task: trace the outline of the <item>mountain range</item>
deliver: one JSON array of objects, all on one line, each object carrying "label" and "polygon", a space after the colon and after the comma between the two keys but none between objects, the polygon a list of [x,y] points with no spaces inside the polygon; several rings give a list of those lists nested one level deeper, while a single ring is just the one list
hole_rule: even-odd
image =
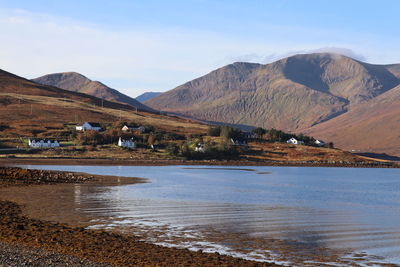
[{"label": "mountain range", "polygon": [[103,99],[110,101],[123,103],[128,104],[139,109],[144,110],[152,110],[146,106],[142,104],[138,101],[116,90],[109,87],[102,83],[97,81],[93,81],[81,74],[74,72],[64,72],[62,73],[58,73],[50,74],[39,77],[32,80],[33,81],[40,84],[52,86],[71,91],[78,92],[94,96]]},{"label": "mountain range", "polygon": [[163,93],[160,92],[146,92],[140,95],[135,98],[136,100],[142,103],[143,102],[151,99],[160,95],[161,94]]},{"label": "mountain range", "polygon": [[[257,127],[274,128],[297,133],[305,133],[324,140],[334,142],[337,147],[349,150],[384,153],[400,156],[400,64],[376,65],[363,62],[342,55],[323,53],[292,56],[269,64],[260,64],[240,62],[231,64],[161,94],[152,92],[138,97],[144,104],[101,83],[74,72],[50,74],[31,80],[0,70],[0,99],[1,121],[10,123],[11,127],[32,129],[32,120],[37,127],[51,121],[59,124],[64,121],[77,122],[82,120],[113,121],[120,116],[120,111],[125,110],[131,117],[136,109],[147,111],[159,110],[207,121]],[[167,116],[160,116],[155,123],[168,127],[176,124]],[[157,116],[153,113],[142,113],[143,121]]]},{"label": "mountain range", "polygon": [[369,151],[391,152],[400,155],[400,151],[391,148],[400,146],[400,141],[396,129],[400,129],[400,121],[396,117],[400,112],[399,90],[400,78],[400,64],[378,65],[362,62],[342,55],[325,53],[295,55],[269,64],[237,62],[218,69],[206,75],[186,83],[143,103],[158,110],[182,114],[186,116],[209,121],[274,128],[298,133],[305,132],[333,142],[342,148]]}]

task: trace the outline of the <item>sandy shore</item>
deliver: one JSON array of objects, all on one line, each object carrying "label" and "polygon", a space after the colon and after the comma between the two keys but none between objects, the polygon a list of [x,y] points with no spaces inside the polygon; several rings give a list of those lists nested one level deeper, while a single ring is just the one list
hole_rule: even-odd
[{"label": "sandy shore", "polygon": [[[22,207],[15,203],[5,200],[0,200],[0,234],[2,238],[0,242],[0,266],[26,265],[31,266],[58,266],[62,265],[81,266],[105,266],[109,265],[116,266],[278,266],[273,264],[255,262],[212,253],[193,252],[186,249],[167,248],[140,241],[138,237],[97,230],[88,230],[82,227],[36,219],[24,215]],[[78,173],[32,170],[27,170],[16,168],[0,168],[0,187],[31,186],[39,186],[45,184],[74,183],[81,183],[113,185],[117,185],[121,183],[118,177],[106,176],[96,176]],[[123,182],[130,183],[143,182],[142,179],[131,178]]]},{"label": "sandy shore", "polygon": [[90,165],[94,166],[99,165],[118,166],[155,166],[178,165],[203,165],[226,166],[285,166],[308,167],[346,167],[369,168],[400,168],[400,164],[392,162],[366,161],[364,162],[348,162],[342,161],[322,162],[312,161],[314,162],[304,161],[286,162],[278,161],[228,161],[206,160],[142,160],[120,159],[103,159],[71,158],[0,158],[0,166],[25,165]]}]

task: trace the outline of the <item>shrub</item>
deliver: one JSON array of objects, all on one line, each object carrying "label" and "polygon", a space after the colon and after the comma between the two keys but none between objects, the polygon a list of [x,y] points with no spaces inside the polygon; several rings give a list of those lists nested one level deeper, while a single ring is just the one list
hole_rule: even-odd
[{"label": "shrub", "polygon": [[209,136],[213,136],[215,137],[220,136],[221,132],[221,128],[220,126],[216,126],[216,127],[211,126],[208,128],[207,135]]},{"label": "shrub", "polygon": [[174,143],[169,143],[166,147],[166,151],[169,155],[173,155],[174,156],[179,154],[179,149],[178,145],[177,145]]},{"label": "shrub", "polygon": [[185,140],[185,136],[179,134],[173,133],[165,133],[164,135],[163,133],[162,139],[165,140]]},{"label": "shrub", "polygon": [[259,138],[263,136],[265,134],[266,134],[267,131],[263,128],[262,127],[258,127],[254,129],[253,128],[252,133],[253,133],[259,137]]},{"label": "shrub", "polygon": [[104,144],[104,138],[102,134],[96,131],[85,131],[77,136],[77,140],[78,144],[83,145],[91,145]]},{"label": "shrub", "polygon": [[218,145],[214,145],[209,143],[205,145],[205,152],[198,152],[194,150],[195,146],[193,142],[189,142],[182,145],[181,150],[181,155],[186,158],[191,160],[214,159],[220,160],[229,159],[237,159],[240,155],[239,151],[228,143],[223,143]]},{"label": "shrub", "polygon": [[230,138],[239,139],[243,137],[243,134],[241,130],[236,128],[233,128],[229,126],[223,126],[221,127],[220,136],[222,137],[226,140],[229,140]]},{"label": "shrub", "polygon": [[4,124],[0,124],[0,131],[3,131],[10,128],[9,126]]}]

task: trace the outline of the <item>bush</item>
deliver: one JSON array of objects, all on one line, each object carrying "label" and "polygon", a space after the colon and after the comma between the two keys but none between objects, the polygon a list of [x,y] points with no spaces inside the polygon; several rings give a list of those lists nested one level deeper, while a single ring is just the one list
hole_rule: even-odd
[{"label": "bush", "polygon": [[165,140],[185,140],[185,136],[179,134],[173,133],[165,133],[164,135],[163,133],[162,139]]},{"label": "bush", "polygon": [[258,127],[254,129],[253,128],[252,133],[254,133],[256,135],[260,138],[265,134],[266,134],[267,131],[263,128],[262,127]]},{"label": "bush", "polygon": [[96,131],[85,131],[77,136],[77,140],[78,144],[83,145],[93,145],[104,144],[104,138],[102,134]]},{"label": "bush", "polygon": [[209,136],[213,136],[215,137],[220,136],[221,132],[221,127],[219,126],[215,127],[211,126],[208,128],[207,135]]},{"label": "bush", "polygon": [[46,132],[45,130],[37,129],[32,129],[31,132],[32,135],[35,136],[36,136],[41,133]]},{"label": "bush", "polygon": [[0,131],[3,131],[10,128],[9,126],[4,124],[0,124]]},{"label": "bush", "polygon": [[174,143],[169,143],[166,147],[166,152],[170,155],[174,156],[179,154],[179,149],[178,145],[177,145]]},{"label": "bush", "polygon": [[195,144],[194,147],[192,142],[190,143],[185,143],[181,148],[181,155],[187,159],[194,160],[215,159],[219,160],[232,159],[237,159],[240,155],[239,151],[228,143],[224,143],[217,145],[205,144],[205,152],[198,152],[194,150]]},{"label": "bush", "polygon": [[222,137],[226,140],[228,140],[232,138],[237,139],[243,138],[243,134],[241,130],[236,128],[233,128],[229,126],[223,126],[221,127],[220,136]]}]

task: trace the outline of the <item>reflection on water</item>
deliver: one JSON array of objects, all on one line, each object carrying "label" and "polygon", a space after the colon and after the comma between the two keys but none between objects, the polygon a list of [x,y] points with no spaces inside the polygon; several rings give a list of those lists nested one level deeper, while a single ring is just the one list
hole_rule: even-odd
[{"label": "reflection on water", "polygon": [[[395,169],[308,168],[268,167],[255,167],[251,169],[238,168],[165,166],[161,167],[139,167],[38,166],[34,168],[81,171],[97,174],[143,177],[150,179],[150,183],[112,187],[89,187],[85,185],[69,186],[73,192],[74,209],[82,214],[90,214],[92,227],[115,229],[139,235],[145,240],[164,245],[223,252],[247,258],[271,261],[289,262],[300,265],[317,265],[321,262],[344,264],[400,263],[400,188],[399,171]],[[57,194],[54,187],[47,187]],[[269,175],[257,175],[257,173],[269,173]]]}]

